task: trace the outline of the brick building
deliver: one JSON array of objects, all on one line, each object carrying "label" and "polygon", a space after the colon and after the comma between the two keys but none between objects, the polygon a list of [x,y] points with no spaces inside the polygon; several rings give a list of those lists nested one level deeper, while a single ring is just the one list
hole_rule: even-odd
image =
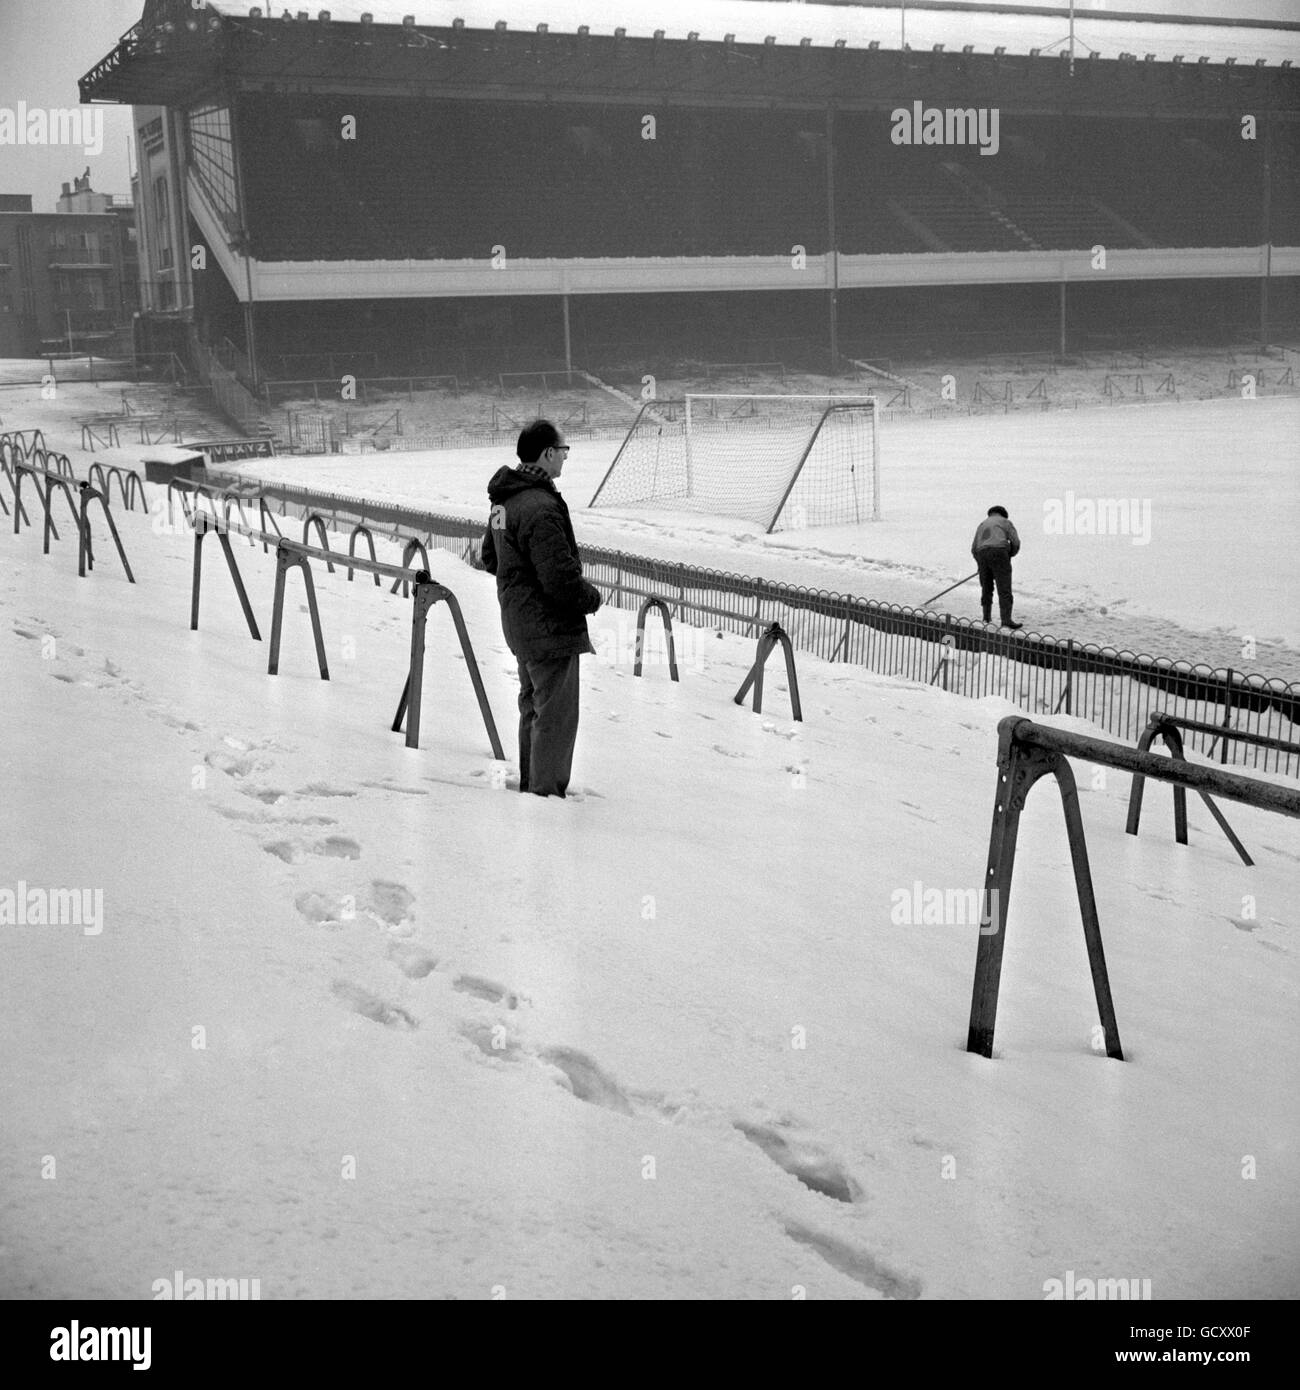
[{"label": "brick building", "polygon": [[85,351],[104,351],[115,336],[128,326],[139,305],[139,276],[133,204],[93,190],[87,173],[64,185],[54,213],[34,213],[31,194],[0,195],[0,357],[31,357],[47,349]]}]

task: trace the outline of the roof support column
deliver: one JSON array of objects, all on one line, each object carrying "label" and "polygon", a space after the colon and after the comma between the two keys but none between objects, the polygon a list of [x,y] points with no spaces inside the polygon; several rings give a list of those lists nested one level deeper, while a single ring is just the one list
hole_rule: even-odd
[{"label": "roof support column", "polygon": [[840,365],[838,330],[838,238],[836,218],[834,177],[835,173],[835,111],[833,105],[828,105],[826,111],[826,181],[827,203],[827,255],[829,274],[828,299],[828,320],[830,367],[832,374],[838,373]]},{"label": "roof support column", "polygon": [[1259,310],[1260,316],[1259,331],[1261,348],[1267,346],[1270,340],[1270,329],[1271,229],[1271,175],[1273,122],[1270,118],[1270,111],[1266,106],[1261,112],[1260,118],[1264,126],[1263,137],[1262,201],[1261,210],[1261,240],[1263,251],[1263,272],[1260,285]]},{"label": "roof support column", "polygon": [[1066,281],[1063,273],[1059,288],[1059,337],[1058,354],[1062,360],[1066,357],[1067,349]]},{"label": "roof support column", "polygon": [[232,160],[236,179],[240,221],[238,254],[243,258],[246,283],[246,297],[243,309],[245,340],[250,376],[249,385],[254,395],[260,394],[261,383],[257,349],[254,301],[254,286],[251,273],[253,251],[249,230],[249,210],[242,166],[242,129],[237,104],[238,91],[234,84],[228,84],[226,91],[231,130]]}]

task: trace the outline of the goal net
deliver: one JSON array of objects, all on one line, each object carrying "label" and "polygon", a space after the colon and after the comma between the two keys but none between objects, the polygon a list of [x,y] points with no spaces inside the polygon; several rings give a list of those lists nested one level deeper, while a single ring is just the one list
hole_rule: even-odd
[{"label": "goal net", "polygon": [[759,524],[768,532],[812,526],[839,525],[880,519],[879,457],[876,400],[870,396],[690,394],[681,400],[645,403],[589,505],[612,507],[646,505],[742,518]]}]

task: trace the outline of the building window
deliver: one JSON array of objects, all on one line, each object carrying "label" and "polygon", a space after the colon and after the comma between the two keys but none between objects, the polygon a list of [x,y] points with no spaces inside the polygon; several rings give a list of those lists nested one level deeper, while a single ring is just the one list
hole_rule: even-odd
[{"label": "building window", "polygon": [[228,108],[214,104],[194,107],[187,114],[187,137],[194,175],[212,200],[228,231],[237,231],[240,223],[231,116]]},{"label": "building window", "polygon": [[158,261],[160,268],[166,269],[172,265],[171,230],[169,211],[169,191],[165,176],[159,176],[154,182],[154,207],[155,241],[158,248]]}]

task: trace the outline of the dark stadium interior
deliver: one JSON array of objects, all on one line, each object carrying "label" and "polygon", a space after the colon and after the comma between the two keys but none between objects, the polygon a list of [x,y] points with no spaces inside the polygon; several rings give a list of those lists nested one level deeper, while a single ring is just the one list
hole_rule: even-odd
[{"label": "dark stadium interior", "polygon": [[[252,251],[261,260],[483,258],[498,244],[514,257],[788,255],[795,244],[816,255],[826,250],[825,129],[820,116],[795,112],[667,109],[657,114],[654,140],[642,139],[641,108],[248,96],[237,108]],[[1048,250],[1091,246],[1176,248],[1259,244],[1262,238],[1262,145],[1242,140],[1236,122],[1032,117],[1003,112],[998,157],[984,158],[974,146],[894,146],[887,112],[841,114],[836,131],[835,187],[839,250],[846,254]],[[1282,123],[1274,145],[1271,241],[1294,245],[1300,236],[1294,127]],[[356,116],[356,139],[339,138],[343,114]]]},{"label": "dark stadium interior", "polygon": [[[495,378],[496,373],[563,367],[562,309],[555,296],[480,297],[304,301],[262,305],[259,311],[259,358],[267,379],[335,378],[344,370],[363,376],[454,373],[464,378]],[[824,304],[820,295],[791,291],[577,295],[570,306],[573,358],[611,380],[638,383],[643,371],[666,373],[684,362],[775,361],[816,370],[825,366]],[[1057,285],[1030,284],[859,289],[840,294],[842,350],[865,359],[902,355],[920,361],[945,354],[997,350],[1051,353],[1056,343]],[[1074,345],[1080,350],[1120,341],[1213,342],[1229,337],[1256,312],[1258,288],[1250,279],[1117,281],[1070,287]],[[229,341],[246,352],[242,308],[223,276],[207,276],[196,287],[195,315],[205,341]],[[1284,295],[1277,312],[1294,315],[1300,307],[1293,292]]]}]

